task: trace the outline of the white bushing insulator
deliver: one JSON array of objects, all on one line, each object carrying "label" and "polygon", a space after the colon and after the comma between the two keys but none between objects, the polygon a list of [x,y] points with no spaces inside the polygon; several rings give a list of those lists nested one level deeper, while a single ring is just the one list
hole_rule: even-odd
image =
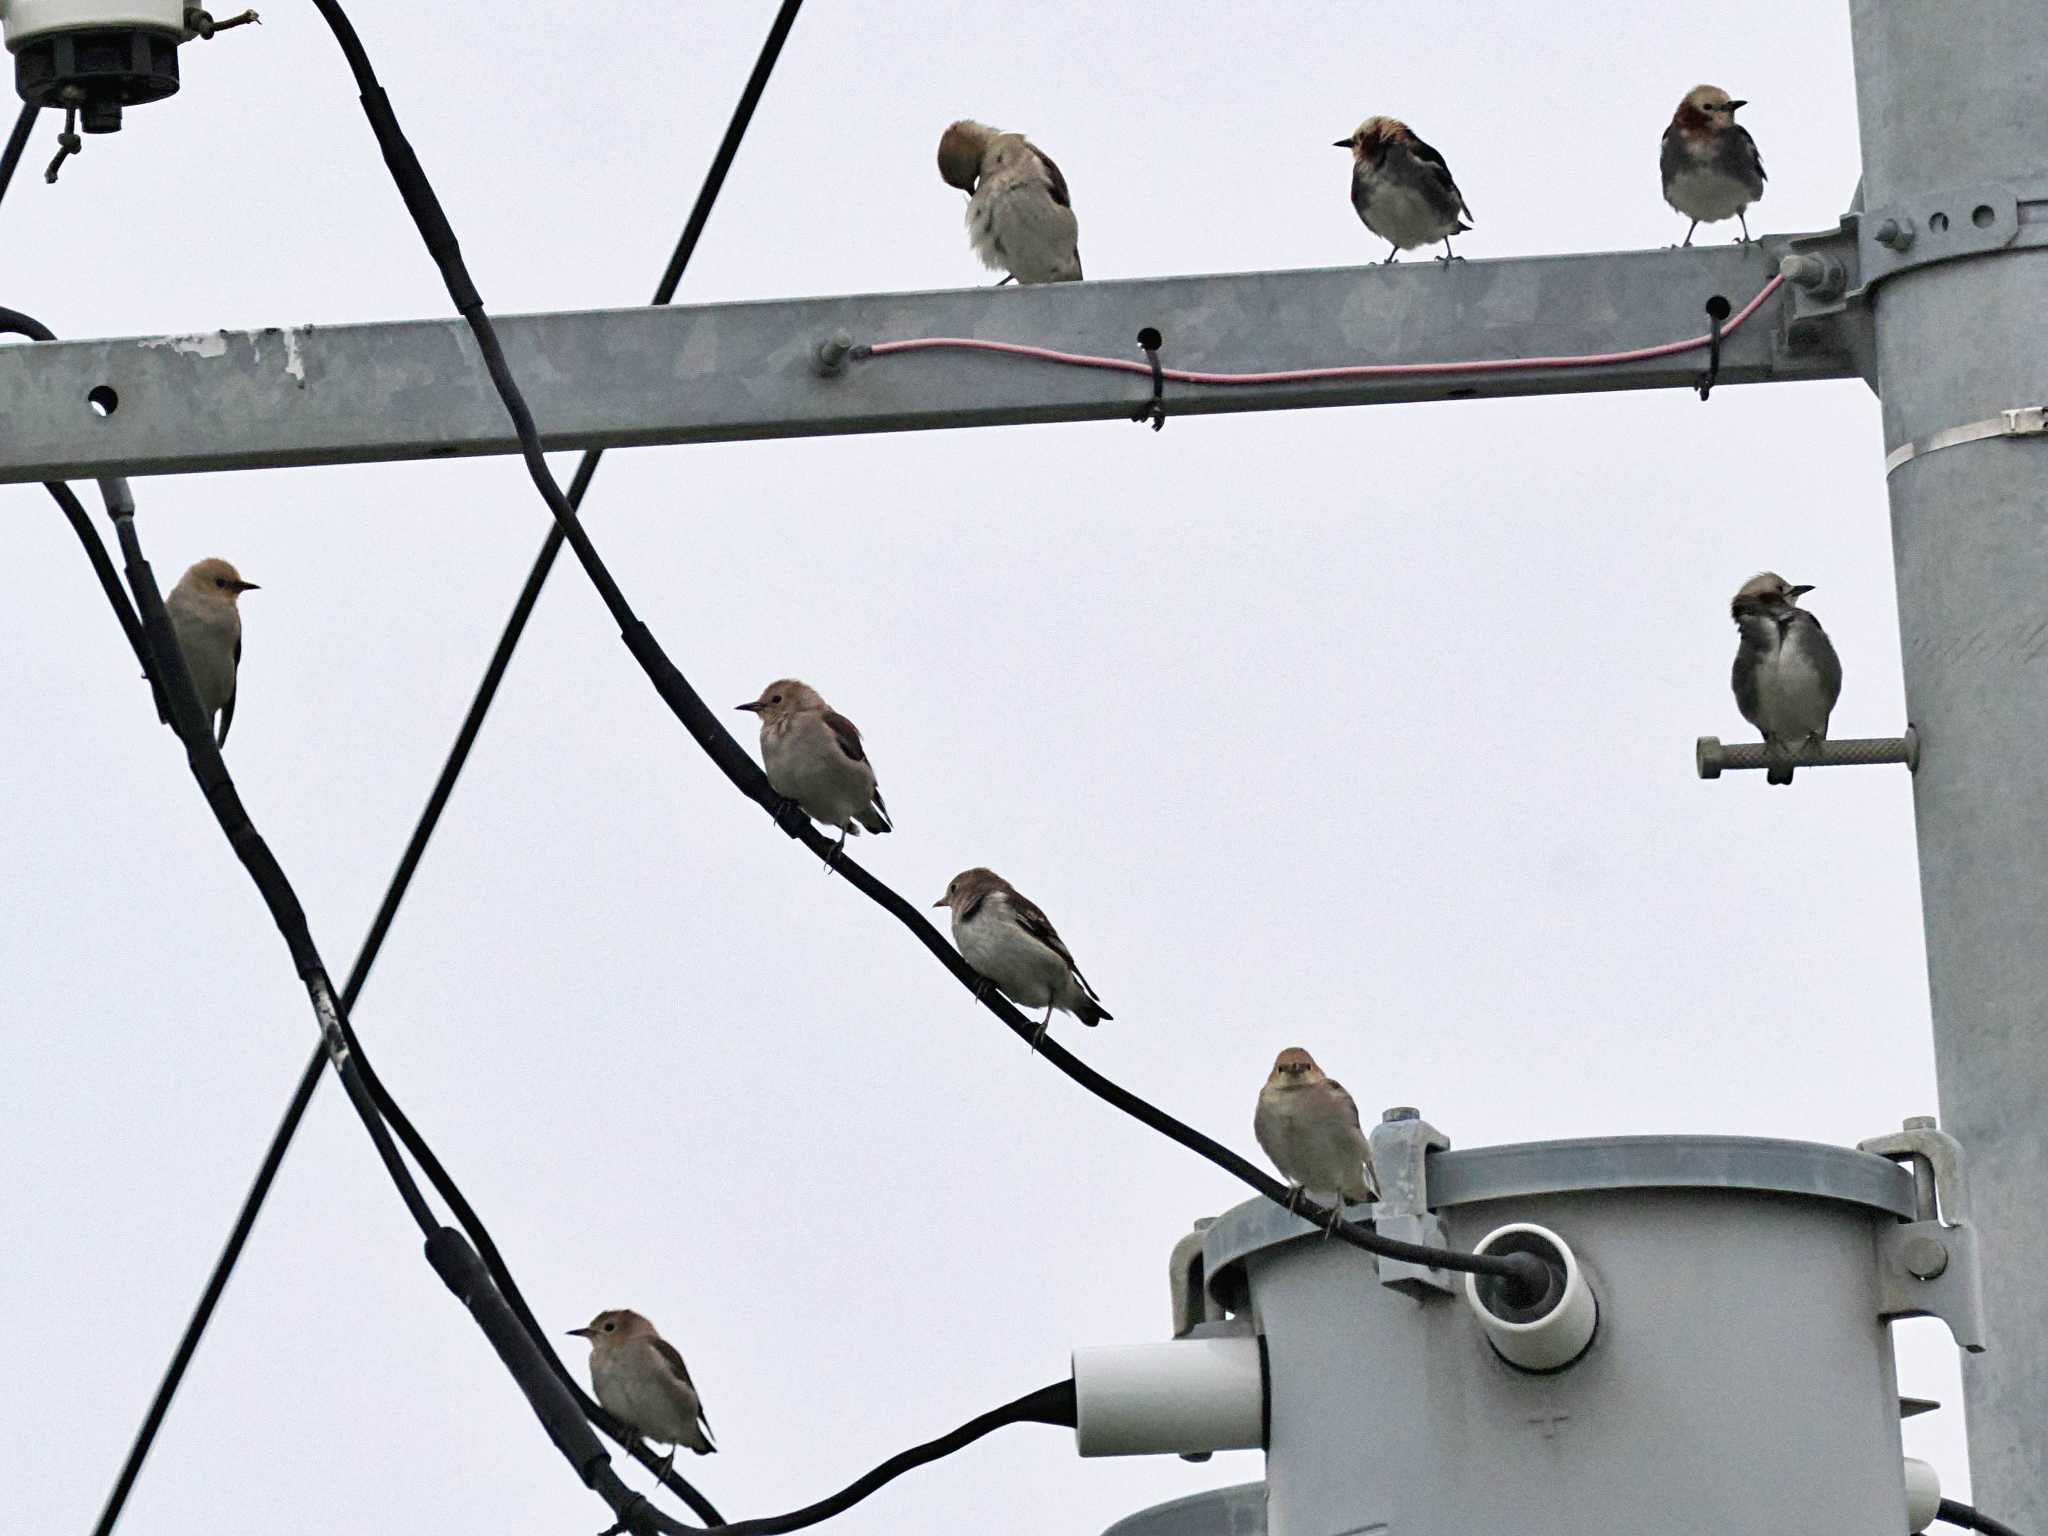
[{"label": "white bushing insulator", "polygon": [[1513,1305],[1501,1295],[1501,1284],[1492,1277],[1466,1274],[1464,1298],[1497,1353],[1511,1365],[1530,1372],[1556,1371],[1573,1363],[1589,1348],[1598,1324],[1598,1303],[1570,1247],[1553,1231],[1531,1223],[1514,1223],[1497,1228],[1475,1246],[1475,1253],[1532,1253],[1553,1270],[1553,1282],[1546,1296],[1526,1305]]},{"label": "white bushing insulator", "polygon": [[1904,1474],[1908,1515],[1908,1533],[1917,1533],[1926,1529],[1936,1518],[1943,1497],[1938,1473],[1932,1465],[1923,1460],[1908,1457],[1904,1459]]},{"label": "white bushing insulator", "polygon": [[53,33],[89,30],[148,30],[183,36],[185,0],[5,0],[0,5],[0,15],[4,15],[5,37],[11,49],[31,39]]},{"label": "white bushing insulator", "polygon": [[1188,1339],[1131,1346],[1085,1347],[1072,1352],[1072,1373],[1077,1399],[1076,1437],[1079,1454],[1085,1457],[1155,1454],[1192,1454],[1264,1447],[1266,1398],[1262,1352],[1258,1338],[1236,1336]]}]

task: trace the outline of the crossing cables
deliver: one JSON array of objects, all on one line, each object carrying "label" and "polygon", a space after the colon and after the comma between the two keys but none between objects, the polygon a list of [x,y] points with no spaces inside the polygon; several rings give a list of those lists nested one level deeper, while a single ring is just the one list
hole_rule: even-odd
[{"label": "crossing cables", "polygon": [[[458,240],[376,74],[365,48],[339,0],[313,0],[346,59],[389,172],[479,351],[518,437],[522,459],[582,567],[621,630],[621,639],[680,722],[733,784],[768,811],[782,829],[824,858],[831,846],[794,805],[775,794],[759,768],[697,694],[633,610],[546,464],[537,426],[504,354],[498,334],[462,258]],[[1540,1293],[1549,1276],[1532,1255],[1488,1255],[1437,1249],[1387,1238],[1303,1197],[1227,1148],[1101,1075],[1048,1038],[1037,1053],[1085,1089],[1226,1170],[1274,1202],[1288,1206],[1352,1245],[1376,1254],[1436,1268],[1497,1275],[1516,1292]],[[912,904],[842,855],[834,863],[851,884],[894,915],[1015,1034],[1030,1041],[1036,1029],[964,962]]]}]

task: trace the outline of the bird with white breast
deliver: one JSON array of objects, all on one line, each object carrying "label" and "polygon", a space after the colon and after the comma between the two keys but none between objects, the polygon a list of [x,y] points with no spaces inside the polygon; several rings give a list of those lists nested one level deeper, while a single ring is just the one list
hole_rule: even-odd
[{"label": "bird with white breast", "polygon": [[570,1335],[587,1339],[591,1343],[590,1368],[593,1391],[601,1407],[647,1441],[671,1447],[663,1470],[672,1465],[677,1449],[683,1446],[702,1456],[716,1451],[701,1401],[681,1355],[645,1317],[627,1308],[601,1311],[588,1326],[567,1331]]},{"label": "bird with white breast", "polygon": [[1333,1211],[1340,1215],[1344,1205],[1377,1199],[1370,1144],[1364,1133],[1355,1101],[1339,1083],[1325,1075],[1308,1051],[1292,1046],[1280,1052],[1257,1101],[1253,1127],[1259,1144],[1292,1187],[1290,1205],[1304,1193],[1329,1195]]},{"label": "bird with white breast", "polygon": [[1022,1009],[1047,1009],[1032,1038],[1034,1052],[1042,1040],[1054,1009],[1067,1011],[1088,1027],[1112,1016],[1078,969],[1069,950],[1043,911],[1001,876],[979,866],[956,874],[935,906],[950,908],[952,932],[961,954],[971,968]]},{"label": "bird with white breast", "polygon": [[198,696],[209,730],[218,716],[216,747],[224,745],[235,711],[242,642],[238,597],[259,587],[241,579],[235,567],[223,558],[207,558],[189,567],[164,602],[170,624]]},{"label": "bird with white breast", "polygon": [[797,679],[785,678],[766,685],[758,699],[735,707],[759,715],[759,738],[764,769],[770,786],[814,820],[839,831],[839,839],[827,864],[842,850],[848,834],[890,832],[893,828],[859,730],[849,719],[830,708],[816,691]]}]

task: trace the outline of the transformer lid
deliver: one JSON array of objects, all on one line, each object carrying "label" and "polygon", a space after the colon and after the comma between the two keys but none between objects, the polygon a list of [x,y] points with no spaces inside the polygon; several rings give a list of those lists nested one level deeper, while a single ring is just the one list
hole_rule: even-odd
[{"label": "transformer lid", "polygon": [[[1424,1165],[1428,1207],[1435,1209],[1495,1200],[1576,1192],[1654,1189],[1728,1190],[1812,1198],[1851,1204],[1907,1221],[1916,1216],[1913,1176],[1908,1169],[1885,1158],[1850,1148],[1771,1138],[1719,1136],[1627,1136],[1562,1140],[1430,1152]],[[1253,1252],[1315,1234],[1317,1229],[1268,1200],[1254,1199],[1225,1212],[1206,1230],[1204,1257],[1209,1291],[1220,1299],[1242,1294],[1241,1277],[1230,1272]]]}]

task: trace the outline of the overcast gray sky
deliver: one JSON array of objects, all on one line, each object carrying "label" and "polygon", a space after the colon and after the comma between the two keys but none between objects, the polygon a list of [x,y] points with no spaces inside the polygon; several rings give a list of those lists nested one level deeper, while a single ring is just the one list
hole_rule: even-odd
[{"label": "overcast gray sky", "polygon": [[[1695,735],[1747,736],[1727,691],[1731,591],[1763,566],[1805,582],[1846,663],[1839,734],[1893,735],[1903,722],[1877,406],[1860,382],[1232,417],[614,453],[595,482],[587,522],[642,613],[714,705],[796,673],[862,725],[900,830],[858,852],[914,899],[987,862],[1049,909],[1117,1019],[1060,1035],[1103,1070],[1252,1155],[1252,1100],[1277,1048],[1308,1045],[1363,1105],[1417,1104],[1461,1146],[1612,1133],[1734,1132],[1852,1143],[1935,1107],[1908,778],[1898,768],[1803,774],[1791,793],[1691,775]],[[898,1449],[1064,1373],[1071,1345],[1163,1338],[1170,1243],[1242,1189],[1037,1064],[899,931],[734,795],[655,700],[579,572],[563,563],[355,1017],[380,1069],[477,1203],[550,1327],[630,1304],[689,1357],[724,1449],[686,1469],[736,1519],[808,1503]],[[1069,176],[1091,278],[1376,261],[1331,142],[1372,111],[1404,116],[1448,157],[1478,217],[1469,258],[1669,244],[1684,228],[1657,195],[1656,139],[1682,92],[1705,80],[1741,95],[1772,176],[1757,231],[1831,228],[1858,176],[1846,16],[1841,6],[1574,4],[1568,25],[1518,4],[1036,6],[999,32],[964,6],[810,4],[802,16],[682,293],[699,301],[982,284],[932,148],[957,115],[1031,131]],[[0,948],[10,1060],[0,1079],[0,1282],[17,1390],[0,1397],[11,1525],[74,1532],[90,1525],[315,1036],[287,956],[161,727],[72,536],[38,488],[13,487],[0,647],[16,746],[0,756]],[[439,1281],[340,1093],[324,1086],[128,1511],[131,1532],[596,1531],[605,1521]],[[338,977],[345,972],[548,520],[515,459],[141,480],[141,528],[161,579],[220,554],[254,580],[231,764]],[[308,5],[272,4],[255,27],[184,50],[184,90],[41,182],[56,124],[46,119],[1,214],[0,297],[73,337],[442,315],[447,299],[386,177],[339,56]],[[354,14],[496,312],[644,303],[765,30],[772,5],[354,3]],[[1090,1532],[1159,1499],[1260,1475],[1257,1457],[1079,1462],[1064,1431],[1022,1427],[901,1482],[837,1523],[840,1533]],[[1906,1426],[1907,1445],[1965,1489],[1956,1366],[1940,1324],[1902,1329],[1901,1388],[1950,1405]]]}]

